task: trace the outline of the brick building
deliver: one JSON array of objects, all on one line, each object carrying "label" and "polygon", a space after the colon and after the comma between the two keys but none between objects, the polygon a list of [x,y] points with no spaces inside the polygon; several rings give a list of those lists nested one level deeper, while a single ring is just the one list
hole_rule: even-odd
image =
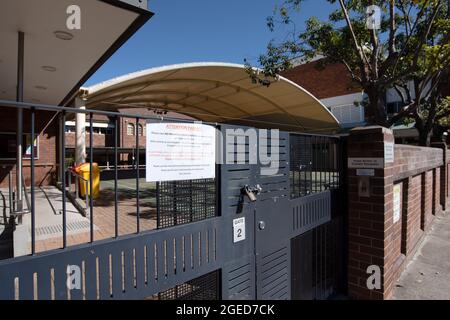
[{"label": "brick building", "polygon": [[[136,144],[136,135],[138,135],[139,146],[140,150],[140,163],[145,164],[146,128],[146,120],[140,119],[137,124],[134,118],[123,117],[118,118],[118,142],[119,162],[122,166],[133,165],[135,160]],[[115,119],[103,115],[95,114],[93,117],[93,131],[94,161],[101,166],[108,167],[114,160],[114,146],[115,130],[116,126]],[[74,162],[75,136],[75,123],[72,119],[66,122],[66,128],[65,137],[67,150],[66,155],[70,164]],[[120,113],[147,116],[156,116],[158,111],[156,110],[144,108],[124,108],[119,110]],[[193,119],[188,116],[173,112],[165,112],[164,117],[176,119]],[[86,123],[86,147],[89,148],[90,137],[90,125],[88,120]],[[87,153],[89,156],[89,149]]]},{"label": "brick building", "polygon": [[[353,81],[346,67],[341,63],[328,64],[324,66],[317,66],[320,62],[320,58],[310,62],[297,65],[289,70],[282,72],[282,75],[306,89],[323,103],[339,121],[342,128],[347,130],[354,127],[365,125],[365,117],[364,108],[362,104],[366,96],[361,88]],[[395,139],[397,143],[417,144],[418,132],[413,123],[408,125],[397,125],[393,127]],[[400,111],[403,106],[401,98],[393,88],[386,91],[386,107],[388,116],[391,116]],[[448,77],[443,81],[439,90],[447,97],[450,93],[450,84]],[[410,83],[411,94],[413,99],[415,98],[414,88]]]},{"label": "brick building", "polygon": [[[58,124],[58,117],[56,112],[39,111],[36,115],[36,136],[35,149],[35,167],[36,183],[39,185],[51,184],[56,182],[57,162],[58,157],[57,140],[59,131]],[[16,153],[16,113],[14,109],[7,108],[3,108],[0,121],[1,125],[0,134],[0,188],[4,188],[8,186],[10,176],[13,183],[15,180],[16,166],[15,161]],[[30,183],[30,149],[31,145],[30,138],[30,112],[24,111],[24,115],[23,141],[26,142],[23,146],[23,165],[24,181],[28,186]]]},{"label": "brick building", "polygon": [[281,73],[283,76],[298,84],[319,99],[331,112],[339,121],[341,126],[345,128],[355,127],[364,123],[364,109],[361,104],[364,98],[363,90],[357,87],[353,82],[346,68],[343,64],[329,64],[324,67],[319,67],[320,60],[316,60],[311,62],[298,65]]}]

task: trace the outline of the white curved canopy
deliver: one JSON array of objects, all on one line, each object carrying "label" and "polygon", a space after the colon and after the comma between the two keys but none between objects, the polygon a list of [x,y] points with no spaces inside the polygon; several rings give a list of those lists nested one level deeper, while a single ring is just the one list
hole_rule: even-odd
[{"label": "white curved canopy", "polygon": [[278,81],[272,83],[269,87],[253,83],[243,65],[223,63],[188,63],[154,68],[125,75],[82,89],[87,91],[87,107],[91,109],[114,110],[126,107],[143,107],[163,109],[185,114],[200,120],[209,122],[232,123],[265,128],[277,128],[294,131],[319,132],[334,132],[340,129],[337,120],[321,102],[304,89],[288,79],[280,77]]}]

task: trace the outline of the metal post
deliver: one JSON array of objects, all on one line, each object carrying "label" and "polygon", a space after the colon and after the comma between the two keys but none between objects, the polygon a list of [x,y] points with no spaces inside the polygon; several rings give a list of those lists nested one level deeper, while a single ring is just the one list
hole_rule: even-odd
[{"label": "metal post", "polygon": [[91,111],[90,116],[90,135],[89,139],[90,143],[90,172],[89,185],[89,189],[86,189],[89,194],[90,206],[90,242],[94,242],[94,230],[93,209],[93,114]]},{"label": "metal post", "polygon": [[67,227],[66,204],[66,186],[65,163],[65,141],[64,137],[65,133],[65,123],[66,115],[64,110],[61,115],[61,134],[63,137],[61,141],[61,156],[60,171],[62,191],[62,210],[63,244],[63,248],[67,247]]},{"label": "metal post", "polygon": [[35,109],[31,107],[31,157],[30,161],[31,169],[31,204],[30,208],[31,212],[31,254],[34,255],[35,253],[35,193],[34,189],[35,179],[35,171],[34,173],[35,165],[34,161],[35,155],[34,147],[35,135]]},{"label": "metal post", "polygon": [[10,218],[14,210],[13,206],[14,206],[13,198],[12,183],[12,174],[11,176],[12,167],[10,172],[9,170],[8,178],[9,196],[9,206]]},{"label": "metal post", "polygon": [[67,174],[68,180],[68,190],[70,194],[72,191],[71,192],[72,188],[71,190],[72,186],[72,181],[71,176],[72,178],[72,174],[69,170],[67,173],[69,174]]},{"label": "metal post", "polygon": [[140,231],[140,212],[139,201],[140,199],[139,194],[140,190],[139,179],[140,178],[139,173],[139,118],[136,118],[136,125],[135,129],[136,137],[136,154],[135,159],[136,167],[136,207],[137,209],[136,214],[137,218],[136,225],[136,230],[138,234]]},{"label": "metal post", "polygon": [[160,183],[158,180],[156,183],[156,201],[157,219],[157,229],[160,229]]},{"label": "metal post", "polygon": [[114,187],[115,199],[114,204],[115,224],[115,237],[118,237],[119,232],[118,231],[118,118],[116,115],[115,119],[114,140]]},{"label": "metal post", "polygon": [[[22,178],[23,172],[22,159],[23,131],[23,109],[18,107],[17,114],[17,124],[16,147],[16,188],[17,192],[16,199],[16,208],[18,212],[23,210],[22,183]],[[24,33],[20,31],[18,33],[18,40],[17,83],[17,94],[16,98],[17,102],[23,102],[23,93],[24,71]]]}]

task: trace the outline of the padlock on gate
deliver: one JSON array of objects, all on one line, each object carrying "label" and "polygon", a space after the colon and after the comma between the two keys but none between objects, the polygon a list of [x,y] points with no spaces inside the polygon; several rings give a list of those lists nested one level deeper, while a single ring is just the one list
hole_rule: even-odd
[{"label": "padlock on gate", "polygon": [[257,199],[256,195],[257,196],[260,192],[261,194],[262,189],[259,184],[254,187],[249,187],[251,186],[246,185],[241,189],[241,193],[247,196],[251,202],[255,202]]}]

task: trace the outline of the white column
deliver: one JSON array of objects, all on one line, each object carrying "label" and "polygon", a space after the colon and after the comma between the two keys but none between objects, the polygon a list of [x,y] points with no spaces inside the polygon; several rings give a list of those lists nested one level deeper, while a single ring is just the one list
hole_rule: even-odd
[{"label": "white column", "polygon": [[[86,113],[77,113],[76,115],[75,124],[76,128],[75,129],[75,164],[77,165],[86,162]],[[85,104],[86,106],[86,100],[78,96],[75,100],[75,109],[86,109]]]}]

